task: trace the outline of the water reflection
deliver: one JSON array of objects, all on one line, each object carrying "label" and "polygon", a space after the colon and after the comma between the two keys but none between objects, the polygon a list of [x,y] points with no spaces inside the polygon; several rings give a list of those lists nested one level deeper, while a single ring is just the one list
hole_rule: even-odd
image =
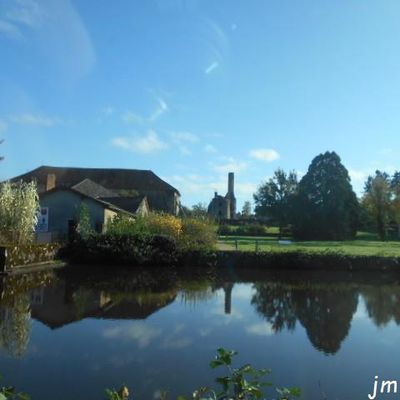
[{"label": "water reflection", "polygon": [[18,358],[23,356],[27,348],[29,341],[31,326],[31,305],[40,299],[43,288],[53,280],[53,273],[41,273],[15,277],[10,277],[2,276],[0,282],[0,348],[4,349],[10,354]]},{"label": "water reflection", "polygon": [[251,301],[258,313],[262,315],[272,326],[273,332],[279,332],[284,329],[295,330],[297,320],[306,330],[309,339],[315,348],[329,354],[335,354],[340,348],[341,344],[348,334],[352,318],[357,309],[358,297],[356,289],[352,288],[337,288],[329,285],[323,288],[315,287],[308,287],[271,283],[255,283],[256,292]]},{"label": "water reflection", "polygon": [[[265,329],[265,335],[273,335],[286,331],[295,332],[298,324],[304,328],[313,347],[326,354],[336,354],[349,333],[360,299],[365,303],[367,315],[376,326],[383,327],[392,321],[400,325],[400,286],[396,283],[388,284],[394,280],[393,276],[380,276],[381,284],[377,284],[376,275],[333,275],[307,272],[301,273],[264,271],[186,270],[119,270],[117,274],[109,271],[63,272],[10,277],[3,277],[1,283],[0,318],[0,346],[14,356],[22,356],[28,345],[32,318],[54,330],[84,319],[142,321],[176,302],[182,302],[193,310],[205,302],[213,299],[218,291],[224,296],[223,307],[218,313],[233,317],[232,306],[235,301],[235,284],[244,283],[251,285],[251,295],[246,293],[244,298],[267,324],[251,324],[242,314],[247,333],[260,334],[260,329]],[[123,331],[120,327],[108,328],[104,332],[105,338],[136,338],[140,347],[146,347],[152,339],[160,336],[160,331],[137,321]],[[185,338],[181,342],[167,341],[164,346],[181,348],[193,343],[191,338]],[[210,327],[204,326],[200,332],[210,331]]]}]

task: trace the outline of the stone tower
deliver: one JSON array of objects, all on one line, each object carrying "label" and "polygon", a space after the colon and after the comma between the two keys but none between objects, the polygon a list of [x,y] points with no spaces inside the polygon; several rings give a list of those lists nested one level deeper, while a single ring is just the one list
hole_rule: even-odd
[{"label": "stone tower", "polygon": [[228,176],[228,191],[225,197],[226,199],[230,200],[230,218],[235,218],[236,216],[236,199],[234,193],[234,173],[229,171]]}]

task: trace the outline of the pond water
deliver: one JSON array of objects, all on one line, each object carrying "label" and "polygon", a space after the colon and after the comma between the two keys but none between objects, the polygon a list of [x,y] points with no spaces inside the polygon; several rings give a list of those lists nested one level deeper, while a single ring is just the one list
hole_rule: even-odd
[{"label": "pond water", "polygon": [[31,394],[33,400],[104,399],[104,388],[128,384],[136,400],[156,398],[161,389],[169,390],[171,399],[178,394],[188,394],[196,387],[213,384],[215,377],[222,374],[207,367],[218,347],[238,350],[237,365],[249,362],[260,368],[272,368],[271,381],[279,385],[302,387],[304,400],[335,399],[366,399],[371,392],[374,377],[400,380],[400,276],[377,273],[355,274],[340,272],[271,271],[243,270],[196,270],[170,271],[159,269],[129,271],[125,270],[73,272],[60,271],[2,278],[0,310],[0,371],[4,382]]}]

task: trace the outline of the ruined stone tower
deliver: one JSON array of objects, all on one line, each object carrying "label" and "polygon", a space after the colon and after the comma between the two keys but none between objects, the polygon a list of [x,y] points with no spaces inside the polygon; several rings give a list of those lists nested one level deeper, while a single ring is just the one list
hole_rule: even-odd
[{"label": "ruined stone tower", "polygon": [[216,191],[214,197],[211,201],[208,207],[208,213],[213,216],[219,219],[234,219],[236,216],[236,199],[234,193],[234,173],[230,172],[228,175],[228,191],[225,197],[221,196]]},{"label": "ruined stone tower", "polygon": [[227,199],[230,201],[230,218],[235,218],[236,216],[236,199],[234,193],[234,174],[233,172],[229,172],[228,177],[228,191],[225,197]]}]

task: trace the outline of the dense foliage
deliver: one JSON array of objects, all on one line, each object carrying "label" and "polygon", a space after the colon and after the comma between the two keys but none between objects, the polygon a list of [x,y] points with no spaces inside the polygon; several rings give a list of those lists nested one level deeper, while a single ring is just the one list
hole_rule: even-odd
[{"label": "dense foliage", "polygon": [[0,186],[0,242],[7,243],[25,243],[33,240],[38,219],[39,207],[39,199],[36,184],[32,182],[28,183],[21,182],[17,183],[6,182]]},{"label": "dense foliage", "polygon": [[266,235],[267,231],[267,227],[259,223],[250,223],[237,226],[222,224],[219,226],[218,233],[221,235],[225,235],[248,236],[262,236]]},{"label": "dense foliage", "polygon": [[200,218],[192,217],[180,218],[168,214],[150,213],[149,215],[138,217],[134,219],[124,216],[117,216],[108,224],[107,231],[108,235],[116,234],[131,235],[135,235],[143,237],[150,237],[154,235],[163,235],[174,240],[179,251],[202,250],[211,250],[215,245],[217,238],[216,232],[217,228],[213,221],[207,218]]},{"label": "dense foliage", "polygon": [[281,169],[279,169],[274,172],[274,176],[260,186],[254,195],[255,207],[255,212],[257,216],[267,216],[272,219],[272,221],[278,225],[280,234],[282,231],[283,227],[290,222],[291,201],[296,192],[298,187],[297,176],[293,171],[287,174]]},{"label": "dense foliage", "polygon": [[357,198],[352,188],[348,172],[341,162],[340,157],[334,152],[326,152],[315,157],[312,161],[305,176],[301,180],[293,204],[293,233],[295,237],[308,240],[341,240],[354,238],[356,234],[358,225],[359,206]]},{"label": "dense foliage", "polygon": [[397,224],[397,232],[400,237],[400,172],[395,172],[391,178],[389,174],[377,170],[374,176],[369,176],[365,184],[364,195],[362,200],[362,204],[368,212],[373,222],[373,226],[381,240],[385,240],[387,237],[389,228],[391,223]]},{"label": "dense foliage", "polygon": [[75,263],[118,265],[118,264],[135,266],[148,265],[173,265],[177,263],[179,255],[175,240],[167,236],[159,235],[146,236],[131,234],[122,234],[114,233],[112,234],[93,235],[85,239],[79,238],[70,243],[65,251],[69,260]]}]

